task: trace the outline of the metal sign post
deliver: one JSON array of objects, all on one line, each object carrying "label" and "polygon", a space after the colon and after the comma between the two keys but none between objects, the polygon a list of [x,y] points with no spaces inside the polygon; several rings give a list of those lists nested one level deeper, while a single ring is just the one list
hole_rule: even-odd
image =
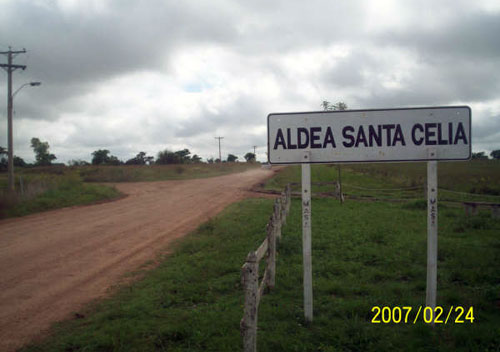
[{"label": "metal sign post", "polygon": [[[426,306],[432,308],[431,312],[426,311],[432,315],[436,306],[437,280],[437,251],[438,241],[437,237],[438,233],[438,213],[437,188],[438,184],[437,173],[437,161],[429,161],[427,164],[427,209],[428,213],[427,218],[427,274],[426,297]],[[429,149],[429,158],[433,159],[437,159],[437,157],[435,149]],[[434,318],[428,316],[425,320],[429,321]]]},{"label": "metal sign post", "polygon": [[[310,164],[302,164],[302,226],[303,238],[303,268],[304,312],[305,320],[308,322],[312,322],[313,318],[313,301],[312,278],[311,225],[311,181]],[[305,161],[310,159],[310,152],[306,152],[304,156]]]}]

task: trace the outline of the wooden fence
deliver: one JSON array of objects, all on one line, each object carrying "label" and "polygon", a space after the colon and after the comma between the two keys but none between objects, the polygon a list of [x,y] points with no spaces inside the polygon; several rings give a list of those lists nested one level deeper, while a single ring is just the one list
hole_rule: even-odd
[{"label": "wooden fence", "polygon": [[[266,238],[258,248],[258,249],[249,253],[243,266],[241,274],[245,297],[244,314],[240,324],[241,333],[243,337],[243,348],[244,352],[255,352],[257,343],[257,331],[258,309],[260,300],[267,288],[272,289],[275,285],[276,257],[276,245],[281,236],[282,225],[286,224],[286,218],[289,212],[291,200],[291,186],[287,185],[283,193],[275,201],[272,215],[266,227]],[[261,283],[259,285],[259,263],[265,256],[267,260],[266,266]]]}]

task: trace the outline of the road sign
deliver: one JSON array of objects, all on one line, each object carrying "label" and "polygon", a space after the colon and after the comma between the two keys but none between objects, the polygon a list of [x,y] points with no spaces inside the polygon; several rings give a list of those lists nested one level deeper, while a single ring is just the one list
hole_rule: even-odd
[{"label": "road sign", "polygon": [[313,322],[313,310],[311,234],[311,186],[310,163],[386,162],[405,161],[427,161],[428,230],[427,235],[427,274],[426,305],[434,309],[436,305],[437,279],[437,238],[438,234],[437,215],[437,160],[468,160],[471,156],[471,109],[467,106],[440,107],[309,112],[297,113],[277,113],[268,115],[268,159],[271,164],[302,164],[302,214],[303,236],[304,292],[304,313],[306,321]]},{"label": "road sign", "polygon": [[[471,156],[471,109],[467,106],[452,106],[448,107],[432,107],[389,109],[357,110],[290,113],[275,113],[268,115],[268,156],[270,164],[326,163],[417,161],[444,160],[468,160]],[[432,147],[435,151],[433,159],[429,157],[428,149]],[[304,159],[304,151],[310,151],[310,159]]]}]

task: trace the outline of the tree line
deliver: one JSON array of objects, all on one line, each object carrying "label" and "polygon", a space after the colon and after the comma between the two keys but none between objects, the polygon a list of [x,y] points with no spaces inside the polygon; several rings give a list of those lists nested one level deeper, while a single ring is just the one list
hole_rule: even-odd
[{"label": "tree line", "polygon": [[[99,149],[91,153],[92,158],[90,162],[82,160],[70,160],[67,165],[72,166],[97,165],[154,165],[181,164],[202,163],[204,162],[201,157],[196,154],[192,155],[188,148],[176,151],[171,151],[167,149],[159,152],[156,157],[152,156],[148,156],[145,152],[141,151],[134,157],[125,161],[121,160],[115,156],[107,149]],[[43,142],[38,138],[31,138],[31,146],[35,155],[35,162],[32,164],[27,163],[21,158],[14,155],[13,162],[15,167],[44,166],[57,165],[52,162],[58,158],[49,152],[50,147],[48,142]],[[8,159],[8,150],[0,146],[0,171],[7,170]],[[245,162],[255,162],[256,158],[254,153],[250,152],[244,155]],[[233,154],[228,154],[227,159],[221,162],[237,162],[239,157]],[[218,163],[222,160],[212,158],[207,158],[206,163]],[[65,164],[56,164],[60,166]]]}]

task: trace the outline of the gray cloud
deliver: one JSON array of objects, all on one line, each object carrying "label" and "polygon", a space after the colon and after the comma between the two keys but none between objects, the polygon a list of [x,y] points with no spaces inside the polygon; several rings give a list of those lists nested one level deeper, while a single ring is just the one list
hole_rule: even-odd
[{"label": "gray cloud", "polygon": [[437,64],[449,63],[458,59],[472,62],[496,60],[500,58],[500,24],[500,13],[488,13],[472,9],[470,12],[461,16],[453,16],[451,20],[440,23],[432,28],[426,28],[424,20],[420,26],[417,24],[400,32],[385,32],[376,39],[384,45],[412,48],[418,52],[422,60]]},{"label": "gray cloud", "polygon": [[[40,136],[59,149],[63,159],[105,147],[120,157],[132,157],[141,149],[155,154],[160,149],[186,146],[199,154],[214,156],[214,133],[225,134],[224,149],[242,155],[253,145],[266,146],[265,118],[269,112],[318,110],[323,99],[345,101],[352,108],[367,108],[424,105],[477,104],[481,117],[473,124],[474,138],[482,149],[497,145],[493,131],[498,130],[500,74],[500,11],[486,11],[478,4],[463,0],[437,2],[428,0],[411,3],[395,3],[396,7],[359,1],[246,1],[216,0],[208,2],[155,0],[144,2],[117,0],[85,3],[77,2],[62,7],[55,1],[4,0],[0,14],[0,50],[26,47],[29,53],[16,57],[16,63],[28,65],[26,72],[15,72],[15,87],[32,80],[43,81],[42,87],[24,89],[15,99],[20,151],[30,152],[25,145],[31,136]],[[0,111],[6,111],[6,80],[0,74]],[[0,126],[0,145],[5,144],[5,123]],[[138,73],[149,72],[154,79]],[[216,93],[222,89],[231,90],[222,94]]]},{"label": "gray cloud", "polygon": [[265,122],[266,112],[262,102],[255,98],[247,95],[248,96],[240,96],[223,110],[219,112],[211,111],[205,108],[199,112],[196,116],[191,117],[190,119],[179,124],[175,131],[175,135],[182,138],[193,137],[201,133],[205,133],[210,132],[215,133],[220,128],[236,128],[243,129],[261,124]]}]

